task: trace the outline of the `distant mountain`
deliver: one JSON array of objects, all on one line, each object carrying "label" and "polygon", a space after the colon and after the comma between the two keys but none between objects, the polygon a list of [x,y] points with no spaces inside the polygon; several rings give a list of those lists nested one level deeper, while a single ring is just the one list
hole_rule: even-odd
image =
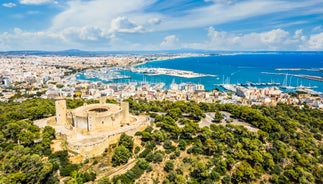
[{"label": "distant mountain", "polygon": [[189,49],[169,50],[146,51],[84,51],[76,49],[69,49],[71,50],[55,51],[51,51],[31,50],[11,51],[8,51],[0,52],[0,55],[52,55],[73,56],[94,56],[124,54],[170,54],[191,53],[202,53],[204,54],[214,52],[214,51],[199,50]]},{"label": "distant mountain", "polygon": [[48,56],[52,55],[67,56],[96,56],[119,55],[135,55],[139,54],[143,55],[162,54],[180,54],[189,53],[200,54],[221,55],[225,55],[248,54],[262,54],[271,53],[269,54],[278,53],[286,53],[284,54],[299,52],[308,53],[312,53],[323,52],[321,51],[222,51],[194,49],[186,49],[168,50],[134,51],[86,51],[75,49],[68,49],[70,50],[56,51],[52,51],[30,50],[8,51],[4,51],[0,52],[0,55],[31,55]]}]

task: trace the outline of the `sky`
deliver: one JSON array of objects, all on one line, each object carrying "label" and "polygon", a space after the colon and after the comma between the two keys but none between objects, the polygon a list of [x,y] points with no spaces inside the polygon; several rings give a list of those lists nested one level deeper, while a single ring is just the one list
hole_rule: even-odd
[{"label": "sky", "polygon": [[311,51],[323,51],[323,0],[0,0],[0,51],[21,50],[40,50],[55,51],[73,49],[93,51],[159,50],[192,49],[234,51],[296,51],[300,50]]}]

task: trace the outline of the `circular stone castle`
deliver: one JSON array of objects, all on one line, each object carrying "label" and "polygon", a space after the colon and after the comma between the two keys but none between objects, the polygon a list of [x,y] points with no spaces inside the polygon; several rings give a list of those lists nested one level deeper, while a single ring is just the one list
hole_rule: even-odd
[{"label": "circular stone castle", "polygon": [[94,131],[97,132],[108,130],[112,131],[118,129],[124,125],[130,124],[128,116],[129,116],[129,111],[127,103],[123,102],[121,106],[114,104],[93,104],[77,108],[71,112],[72,121],[71,124],[78,131],[81,133],[85,133]]},{"label": "circular stone castle", "polygon": [[58,98],[55,103],[56,111],[56,125],[64,125],[68,129],[72,129],[78,133],[85,134],[89,134],[92,132],[98,133],[101,132],[106,132],[107,130],[112,131],[116,130],[125,125],[129,125],[134,120],[129,118],[129,104],[126,102],[121,102],[120,105],[116,104],[105,104],[107,103],[85,105],[77,108],[73,110],[67,111],[66,106],[66,101],[62,98]]},{"label": "circular stone castle", "polygon": [[144,129],[150,122],[148,116],[136,116],[129,114],[129,106],[128,102],[122,102],[119,104],[111,104],[105,103],[105,98],[101,99],[99,104],[95,104],[85,105],[71,110],[67,110],[66,105],[66,100],[63,98],[57,98],[55,102],[56,112],[55,120],[49,121],[49,120],[43,125],[38,126],[44,126],[48,125],[54,127],[57,134],[65,139],[67,148],[85,157],[92,157],[97,156],[103,153],[105,149],[109,147],[109,145],[117,143],[119,138],[122,133],[126,133],[132,135],[136,132]]}]

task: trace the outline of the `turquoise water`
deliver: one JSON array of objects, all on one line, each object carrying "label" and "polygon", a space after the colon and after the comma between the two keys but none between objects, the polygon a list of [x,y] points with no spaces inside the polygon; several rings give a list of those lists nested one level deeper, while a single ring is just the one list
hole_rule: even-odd
[{"label": "turquoise water", "polygon": [[[165,82],[167,87],[173,80],[177,83],[186,82],[204,84],[206,89],[210,90],[218,87],[217,84],[228,83],[234,84],[239,83],[243,84],[249,82],[257,83],[262,82],[270,82],[287,83],[287,85],[296,86],[300,85],[307,86],[318,86],[313,90],[323,92],[323,82],[316,81],[292,76],[287,76],[284,74],[301,74],[317,76],[322,76],[323,74],[323,52],[299,52],[287,53],[263,53],[243,54],[217,55],[205,57],[198,57],[182,58],[150,62],[136,67],[163,68],[186,70],[206,74],[212,74],[217,76],[215,77],[210,77],[192,78],[190,79],[178,77],[161,75],[155,76],[146,76],[141,73],[133,73],[130,71],[122,71],[122,74],[131,76],[131,79],[121,79],[113,81],[114,82],[144,81],[151,82]],[[295,71],[277,71],[276,68],[291,68],[322,69],[321,71],[309,71],[305,70]],[[261,72],[285,73],[282,75],[265,74]],[[82,80],[86,79],[83,74],[78,79]]]}]

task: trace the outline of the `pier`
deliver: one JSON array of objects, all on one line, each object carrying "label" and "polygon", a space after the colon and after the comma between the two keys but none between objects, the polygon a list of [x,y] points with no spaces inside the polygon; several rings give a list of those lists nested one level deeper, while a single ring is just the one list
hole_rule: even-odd
[{"label": "pier", "polygon": [[318,82],[323,82],[323,77],[319,76],[306,75],[300,74],[293,74],[281,73],[265,72],[260,72],[264,74],[277,75],[283,75],[287,76],[288,75],[296,77],[303,78],[311,80],[320,81]]},{"label": "pier", "polygon": [[206,77],[209,76],[214,77],[217,75],[208,74],[194,73],[196,72],[181,70],[172,69],[162,68],[130,68],[131,72],[142,73],[143,73],[148,76],[162,75],[177,76],[175,77],[191,78]]},{"label": "pier", "polygon": [[294,76],[307,79],[311,80],[320,81],[318,82],[323,82],[323,77],[317,76],[303,75],[294,75]]}]

